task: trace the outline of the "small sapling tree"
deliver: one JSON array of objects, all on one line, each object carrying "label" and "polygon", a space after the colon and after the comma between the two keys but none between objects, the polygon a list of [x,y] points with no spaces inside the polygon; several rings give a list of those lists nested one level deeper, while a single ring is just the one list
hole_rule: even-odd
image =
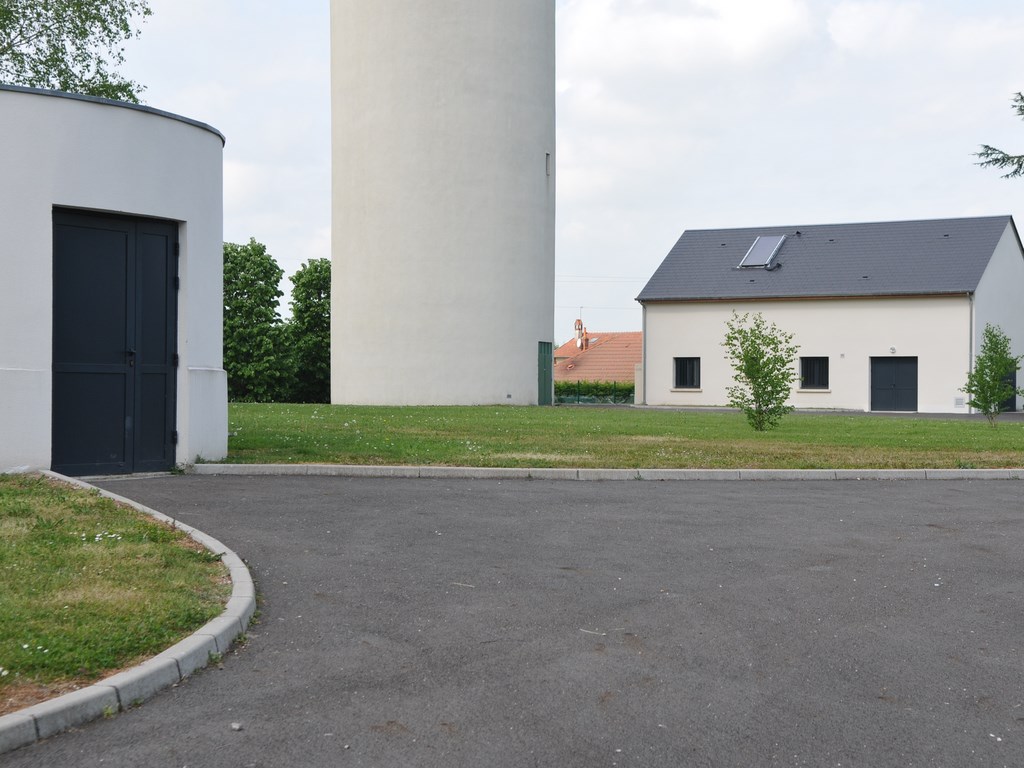
[{"label": "small sapling tree", "polygon": [[1024,394],[1024,388],[1015,387],[1013,383],[1013,374],[1017,371],[1024,356],[1013,356],[1010,349],[1010,340],[998,325],[986,324],[983,334],[981,346],[972,371],[967,373],[967,384],[960,390],[969,396],[968,405],[984,414],[992,427],[1005,401],[1018,394]]},{"label": "small sapling tree", "polygon": [[796,374],[794,363],[799,347],[792,343],[793,334],[783,331],[773,324],[767,324],[761,313],[739,315],[734,312],[727,324],[727,331],[723,345],[734,372],[734,385],[727,389],[730,405],[743,411],[750,425],[757,431],[765,431],[774,428],[783,416],[793,410],[787,403]]}]

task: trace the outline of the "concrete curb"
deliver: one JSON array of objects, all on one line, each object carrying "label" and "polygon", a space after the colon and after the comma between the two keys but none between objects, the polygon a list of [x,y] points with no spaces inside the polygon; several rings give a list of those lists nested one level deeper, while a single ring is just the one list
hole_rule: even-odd
[{"label": "concrete curb", "polygon": [[189,637],[140,665],[107,678],[93,685],[0,717],[0,754],[19,748],[98,718],[131,708],[150,698],[158,692],[179,682],[210,662],[211,654],[224,654],[238,636],[244,633],[256,610],[255,587],[249,571],[241,559],[217,540],[191,527],[152,509],[79,480],[47,471],[44,475],[87,490],[97,490],[102,496],[130,506],[180,530],[215,554],[219,554],[232,580],[232,593],[224,612]]},{"label": "concrete curb", "polygon": [[788,480],[792,481],[873,480],[1024,480],[1024,468],[998,469],[807,469],[785,470],[757,469],[621,469],[511,468],[422,466],[383,466],[304,464],[198,464],[187,467],[187,473],[199,475],[384,477],[430,479],[538,479],[592,481],[646,480],[651,481],[733,481],[740,480],[753,481]]}]

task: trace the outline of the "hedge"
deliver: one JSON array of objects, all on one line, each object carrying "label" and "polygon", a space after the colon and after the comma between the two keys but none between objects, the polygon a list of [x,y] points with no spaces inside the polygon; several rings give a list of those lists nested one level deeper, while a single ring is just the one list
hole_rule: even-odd
[{"label": "hedge", "polygon": [[632,382],[554,381],[555,401],[563,403],[632,403],[634,399],[635,384]]}]

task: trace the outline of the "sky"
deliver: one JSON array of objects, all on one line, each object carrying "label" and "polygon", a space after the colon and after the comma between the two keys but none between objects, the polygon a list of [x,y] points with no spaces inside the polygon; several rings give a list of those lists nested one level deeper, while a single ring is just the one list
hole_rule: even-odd
[{"label": "sky", "polygon": [[[643,313],[634,298],[684,230],[1013,214],[1024,227],[1024,179],[1004,180],[996,170],[978,168],[974,154],[982,143],[1024,154],[1024,123],[1011,108],[1012,95],[1024,88],[1024,3],[1008,0],[557,0],[556,296],[554,342],[570,340],[578,316],[592,332],[641,330]],[[330,258],[329,0],[149,0],[153,14],[127,48],[122,74],[145,85],[144,103],[213,125],[225,135],[224,238],[230,242],[261,241],[289,276],[309,258]]]}]

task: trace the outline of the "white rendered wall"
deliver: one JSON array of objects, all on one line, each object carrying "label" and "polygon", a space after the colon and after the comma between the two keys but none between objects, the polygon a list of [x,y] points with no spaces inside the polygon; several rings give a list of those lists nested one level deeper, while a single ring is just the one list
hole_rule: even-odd
[{"label": "white rendered wall", "polygon": [[[971,302],[968,296],[950,297],[657,304],[645,305],[644,393],[648,405],[718,406],[727,404],[733,373],[721,345],[732,310],[740,314],[761,312],[766,320],[791,333],[800,348],[798,356],[829,356],[829,390],[800,390],[795,387],[789,402],[797,408],[870,410],[870,357],[918,357],[918,412],[967,413],[966,406],[956,407],[971,359]],[[674,357],[701,357],[701,390],[674,390]]]},{"label": "white rendered wall", "polygon": [[[1012,225],[1008,225],[978,286],[975,299],[974,344],[975,355],[980,349],[982,337],[986,323],[998,326],[1011,339],[1011,349],[1014,355],[1024,355],[1024,312],[1021,307],[1024,294],[1024,259],[1017,233]],[[1017,372],[1017,386],[1024,386],[1024,372]],[[1020,408],[1021,398],[1017,397],[1017,408]]]},{"label": "white rendered wall", "polygon": [[442,3],[401,0],[332,0],[333,234],[332,317],[332,402],[360,404],[528,404],[538,402],[538,341],[552,342],[554,291],[554,0],[447,0]]},{"label": "white rendered wall", "polygon": [[153,111],[48,92],[0,89],[0,168],[4,169],[0,192],[0,400],[0,472],[51,466],[51,416],[53,209],[58,207],[178,220],[180,247],[178,310],[177,463],[224,457],[227,447],[227,388],[222,362],[222,137],[208,128]]}]

